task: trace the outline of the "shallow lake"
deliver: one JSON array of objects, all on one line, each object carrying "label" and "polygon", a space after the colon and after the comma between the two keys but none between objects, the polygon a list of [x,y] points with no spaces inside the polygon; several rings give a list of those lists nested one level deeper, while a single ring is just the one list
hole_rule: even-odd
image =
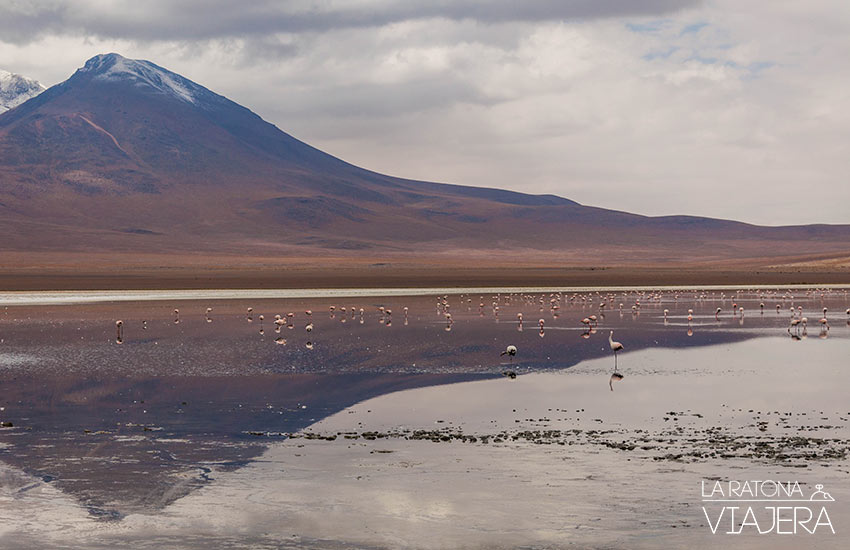
[{"label": "shallow lake", "polygon": [[[419,295],[337,292],[330,297],[164,293],[151,300],[142,295],[13,297],[0,311],[0,547],[255,547],[259,548],[646,547],[847,547],[841,534],[850,528],[849,398],[850,300],[846,289],[769,289],[648,290],[434,292]],[[794,521],[798,534],[782,535],[745,525],[743,512],[730,523],[717,494],[705,496],[705,486],[743,480],[771,480],[797,484],[807,500],[821,484],[829,494],[829,527],[821,524],[811,535]],[[610,332],[625,347],[615,359],[609,344]],[[771,527],[770,518],[758,516],[760,529]],[[499,354],[514,345],[517,356]]]}]

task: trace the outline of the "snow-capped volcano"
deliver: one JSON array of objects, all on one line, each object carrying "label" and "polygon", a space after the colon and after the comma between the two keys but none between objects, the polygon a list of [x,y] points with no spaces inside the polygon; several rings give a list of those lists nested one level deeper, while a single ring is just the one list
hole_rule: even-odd
[{"label": "snow-capped volcano", "polygon": [[0,257],[4,251],[133,251],[141,255],[213,253],[256,258],[271,256],[323,257],[393,253],[478,259],[493,252],[536,261],[538,253],[586,262],[661,262],[698,256],[706,261],[766,257],[764,250],[782,250],[785,257],[847,256],[850,226],[760,227],[728,221],[680,216],[654,218],[584,206],[563,197],[399,179],[357,167],[296,139],[244,107],[192,81],[148,61],[128,59],[113,53],[92,57],[67,80],[0,115]]},{"label": "snow-capped volcano", "polygon": [[47,89],[37,81],[23,76],[0,69],[0,113],[4,112],[17,106]]}]

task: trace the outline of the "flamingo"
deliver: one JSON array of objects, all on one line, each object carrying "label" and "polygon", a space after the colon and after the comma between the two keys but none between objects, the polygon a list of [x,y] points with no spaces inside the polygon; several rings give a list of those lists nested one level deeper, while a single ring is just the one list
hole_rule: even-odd
[{"label": "flamingo", "polygon": [[511,363],[512,363],[513,357],[517,355],[517,350],[516,346],[512,345],[508,345],[505,350],[506,351],[501,352],[500,356],[508,355]]},{"label": "flamingo", "polygon": [[797,331],[799,330],[799,326],[801,322],[801,319],[793,318],[792,318],[788,329],[789,335],[791,331],[791,328],[794,328],[796,332]]},{"label": "flamingo", "polygon": [[609,334],[609,348],[613,351],[615,358],[615,371],[617,367],[617,352],[623,350],[624,348],[623,344],[619,342],[613,340],[613,329]]}]

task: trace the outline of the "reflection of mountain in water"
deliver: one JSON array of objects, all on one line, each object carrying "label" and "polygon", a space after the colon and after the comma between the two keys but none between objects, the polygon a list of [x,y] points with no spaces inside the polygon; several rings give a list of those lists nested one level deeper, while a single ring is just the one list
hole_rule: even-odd
[{"label": "reflection of mountain in water", "polygon": [[25,417],[15,421],[14,437],[0,437],[8,446],[0,449],[1,460],[53,484],[80,499],[94,515],[117,519],[130,512],[162,507],[216,476],[214,472],[239,467],[262,453],[268,442],[281,439],[281,433],[295,432],[361,401],[398,390],[478,379],[482,375],[448,374],[349,374],[333,375],[295,374],[222,377],[170,377],[135,379],[119,379],[18,377],[12,382],[0,382],[4,401],[26,411]]},{"label": "reflection of mountain in water", "polygon": [[[114,518],[136,510],[160,508],[215,477],[212,470],[237,468],[261,454],[268,442],[280,439],[282,433],[295,432],[366,399],[409,388],[452,383],[498,376],[502,369],[497,353],[491,351],[490,322],[467,327],[466,334],[453,345],[444,342],[408,362],[395,354],[366,353],[367,342],[360,342],[360,348],[347,350],[345,339],[328,355],[305,361],[300,368],[309,371],[296,374],[258,374],[227,376],[154,376],[139,378],[48,376],[19,376],[12,382],[0,382],[4,398],[27,412],[15,424],[26,431],[16,431],[16,437],[0,438],[11,446],[0,450],[0,459],[57,485],[89,506],[93,514]],[[519,343],[520,355],[515,365],[517,372],[566,368],[609,353],[605,349],[579,337],[578,331],[552,331],[554,337],[539,339],[534,331],[527,332],[534,344]],[[660,330],[628,331],[630,352],[649,347],[703,346],[741,341],[754,337],[750,333],[698,332],[691,338],[680,331]],[[415,352],[419,347],[406,339],[422,337],[421,331],[412,330],[402,336],[398,346]],[[89,364],[95,372],[118,363],[118,358],[108,354],[99,358],[105,365]],[[347,374],[319,374],[329,365],[363,372]],[[632,368],[627,354],[623,354],[621,369]],[[420,374],[401,372],[414,362]],[[271,356],[264,368],[271,370],[275,364]]]}]

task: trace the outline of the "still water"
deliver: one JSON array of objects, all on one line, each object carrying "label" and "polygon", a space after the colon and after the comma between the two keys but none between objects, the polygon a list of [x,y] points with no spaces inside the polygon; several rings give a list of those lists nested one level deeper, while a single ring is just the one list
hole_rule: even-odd
[{"label": "still water", "polygon": [[[577,292],[487,291],[418,295],[267,298],[254,295],[78,303],[53,299],[3,306],[0,319],[0,547],[232,546],[299,547],[615,546],[718,545],[701,510],[700,482],[707,479],[792,479],[807,487],[825,483],[833,498],[834,530],[850,529],[848,462],[850,303],[845,289],[823,289],[602,290]],[[743,535],[725,535],[745,547],[800,546],[796,536]],[[805,543],[838,548],[841,538],[820,531]],[[615,362],[608,338],[624,345]],[[500,355],[509,345],[517,346],[517,356]]]}]

